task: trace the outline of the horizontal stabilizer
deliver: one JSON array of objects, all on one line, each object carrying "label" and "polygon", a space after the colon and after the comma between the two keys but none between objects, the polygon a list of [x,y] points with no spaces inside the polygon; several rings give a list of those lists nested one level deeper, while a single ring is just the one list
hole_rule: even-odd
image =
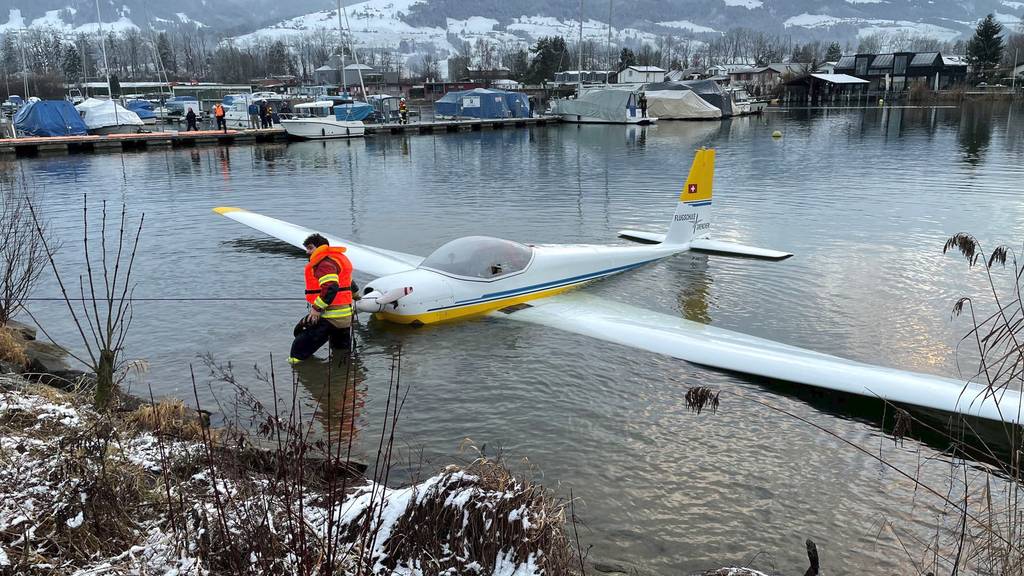
[{"label": "horizontal stabilizer", "polygon": [[618,232],[619,237],[646,244],[658,244],[663,242],[665,238],[665,234],[656,233],[632,230],[622,230]]},{"label": "horizontal stabilizer", "polygon": [[781,260],[792,256],[792,253],[778,251],[728,242],[706,239],[695,239],[690,242],[690,249],[693,250],[723,255],[776,260]]}]

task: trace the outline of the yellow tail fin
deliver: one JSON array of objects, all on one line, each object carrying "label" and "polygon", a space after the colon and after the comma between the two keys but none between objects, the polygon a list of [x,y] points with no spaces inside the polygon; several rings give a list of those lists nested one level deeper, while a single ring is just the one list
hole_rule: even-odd
[{"label": "yellow tail fin", "polygon": [[696,152],[689,174],[680,196],[679,200],[686,203],[710,201],[712,197],[712,191],[715,157],[715,150],[703,148]]},{"label": "yellow tail fin", "polygon": [[688,177],[679,198],[677,206],[664,241],[668,244],[684,244],[695,238],[707,238],[710,233],[711,219],[712,187],[714,171],[715,150],[703,148],[696,152]]}]

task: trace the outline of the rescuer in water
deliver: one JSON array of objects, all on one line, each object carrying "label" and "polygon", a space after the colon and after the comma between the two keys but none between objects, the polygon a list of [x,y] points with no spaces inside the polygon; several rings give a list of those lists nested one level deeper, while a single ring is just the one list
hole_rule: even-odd
[{"label": "rescuer in water", "polygon": [[310,357],[329,340],[331,350],[346,350],[351,349],[355,286],[352,282],[352,265],[345,254],[346,248],[329,246],[328,240],[319,234],[313,234],[304,240],[303,245],[310,259],[305,268],[305,297],[310,306],[309,314],[297,325],[288,363],[295,364]]}]

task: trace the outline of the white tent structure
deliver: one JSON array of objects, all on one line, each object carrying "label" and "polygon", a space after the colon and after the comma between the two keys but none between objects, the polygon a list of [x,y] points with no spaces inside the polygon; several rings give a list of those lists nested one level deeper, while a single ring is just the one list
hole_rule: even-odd
[{"label": "white tent structure", "polygon": [[720,119],[722,115],[721,109],[709,103],[695,92],[688,90],[662,90],[645,92],[648,103],[648,114],[663,119],[677,120],[682,119]]},{"label": "white tent structure", "polygon": [[137,114],[123,107],[114,101],[90,98],[75,107],[79,112],[90,133],[95,134],[130,133],[138,132],[145,124]]}]

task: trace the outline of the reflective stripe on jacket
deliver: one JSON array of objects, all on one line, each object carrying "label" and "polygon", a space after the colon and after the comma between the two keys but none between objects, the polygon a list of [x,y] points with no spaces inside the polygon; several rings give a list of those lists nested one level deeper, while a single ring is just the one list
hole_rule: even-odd
[{"label": "reflective stripe on jacket", "polygon": [[322,246],[313,251],[305,268],[305,297],[308,303],[321,312],[321,316],[327,319],[348,317],[352,315],[353,296],[351,290],[352,264],[344,254],[345,247]]}]

